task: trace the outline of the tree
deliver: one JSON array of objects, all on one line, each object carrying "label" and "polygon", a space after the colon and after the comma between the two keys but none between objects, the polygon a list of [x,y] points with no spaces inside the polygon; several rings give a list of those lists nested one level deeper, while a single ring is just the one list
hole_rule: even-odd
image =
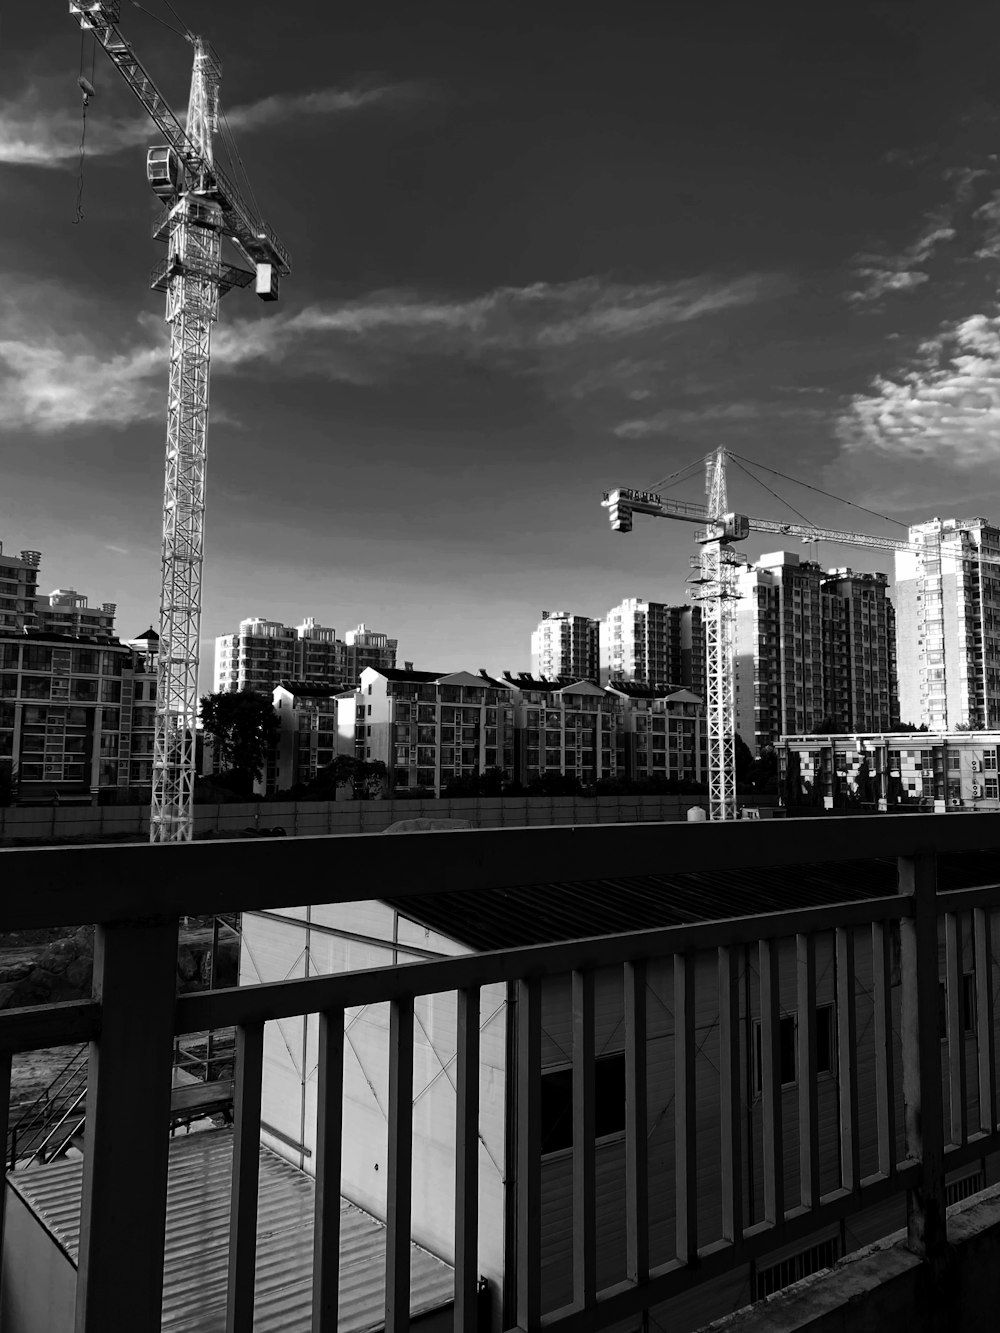
[{"label": "tree", "polygon": [[811,734],[818,735],[844,735],[848,734],[848,729],[840,720],[835,718],[828,714],[814,727]]},{"label": "tree", "polygon": [[782,791],[783,803],[786,808],[794,808],[803,804],[803,790],[801,772],[801,756],[797,750],[791,749],[787,751],[787,762]]},{"label": "tree", "polygon": [[218,692],[202,696],[199,716],[207,738],[211,738],[221,769],[230,775],[232,788],[243,795],[252,795],[254,782],[262,777],[269,748],[280,727],[270,697],[254,690],[245,689],[237,692]]},{"label": "tree", "polygon": [[365,761],[352,755],[339,754],[331,763],[318,771],[314,779],[292,790],[293,799],[336,801],[338,788],[351,787],[352,799],[371,799],[381,795],[385,781],[388,775],[386,766],[382,760]]},{"label": "tree", "polygon": [[735,782],[739,784],[747,783],[750,777],[750,772],[755,762],[753,753],[737,732],[734,737],[734,774]]}]

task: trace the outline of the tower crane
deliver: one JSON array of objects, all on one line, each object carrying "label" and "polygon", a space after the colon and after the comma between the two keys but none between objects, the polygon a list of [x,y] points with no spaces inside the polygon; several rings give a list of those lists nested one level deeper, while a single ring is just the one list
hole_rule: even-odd
[{"label": "tower crane", "polygon": [[[909,541],[757,518],[729,511],[725,470],[727,450],[721,446],[707,460],[706,490],[708,498],[706,506],[662,496],[654,491],[618,487],[606,493],[601,504],[608,509],[612,530],[631,532],[635,513],[705,526],[696,538],[702,546],[696,596],[705,607],[708,742],[709,746],[709,811],[711,820],[730,820],[736,818],[735,767],[735,709],[734,705],[735,603],[739,595],[736,582],[736,570],[744,562],[733,549],[734,544],[746,539],[751,531],[798,537],[807,542],[823,540],[867,549],[921,553],[923,548]],[[1000,563],[980,556],[980,565],[996,565]]]},{"label": "tower crane", "polygon": [[[230,289],[255,284],[256,294],[266,302],[278,299],[280,279],[290,272],[289,254],[213,156],[213,137],[218,128],[221,64],[209,42],[189,33],[194,55],[187,117],[183,127],[119,27],[120,0],[70,0],[69,13],[99,42],[166,141],[147,152],[147,181],[164,206],[153,226],[153,238],[167,243],[166,257],[152,270],[151,287],[166,294],[166,320],[171,326],[163,515],[161,601],[150,840],[156,843],[192,840],[204,531],[206,443],[208,421],[211,324],[217,319],[219,297]],[[222,239],[229,240],[250,269],[222,261]]]}]

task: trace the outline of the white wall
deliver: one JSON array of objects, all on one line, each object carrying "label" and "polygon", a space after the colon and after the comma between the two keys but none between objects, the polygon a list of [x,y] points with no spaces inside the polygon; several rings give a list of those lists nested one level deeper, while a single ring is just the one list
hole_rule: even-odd
[{"label": "white wall", "polygon": [[[416,960],[429,954],[454,955],[468,950],[399,916],[384,903],[374,901],[311,908],[282,913],[282,918],[244,915],[240,984],[338,972]],[[416,999],[414,1029],[412,1239],[447,1261],[454,1262],[456,997],[453,993]],[[362,1208],[383,1220],[386,1215],[389,1005],[385,1004],[348,1009],[345,1018],[343,1195]],[[266,1024],[262,1102],[262,1139],[306,1172],[314,1173],[318,1039],[316,1015]],[[506,1008],[504,986],[483,987],[480,1014],[480,1269],[499,1298],[503,1280]],[[324,926],[346,933],[335,936],[315,927]]]}]

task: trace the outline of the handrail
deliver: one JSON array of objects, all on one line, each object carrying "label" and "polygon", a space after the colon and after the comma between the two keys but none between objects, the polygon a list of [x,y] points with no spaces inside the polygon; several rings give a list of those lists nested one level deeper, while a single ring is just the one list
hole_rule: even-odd
[{"label": "handrail", "polygon": [[[210,1027],[234,1027],[342,1007],[353,1007],[532,977],[748,943],[813,931],[868,924],[873,920],[900,920],[913,914],[907,898],[892,896],[847,903],[560,942],[292,980],[193,993],[177,997],[176,1030],[182,1034]],[[0,1038],[6,1017],[0,1012]]]},{"label": "handrail", "polygon": [[783,866],[912,856],[932,848],[939,854],[1000,847],[1000,813],[980,813],[971,819],[928,814],[859,816],[847,822],[820,817],[781,821],[739,821],[711,824],[653,823],[489,829],[421,833],[421,854],[413,857],[405,839],[360,834],[303,836],[295,839],[225,840],[151,846],[142,844],[0,849],[0,882],[31,882],[33,891],[3,904],[4,929],[124,922],[136,916],[136,884],[143,883],[142,910],[145,916],[162,918],[298,906],[303,886],[289,865],[329,866],[334,847],[338,873],[324,878],[320,895],[327,904],[388,895],[400,898],[425,894],[584,881],[633,875],[700,872],[708,865],[716,873],[753,866]]},{"label": "handrail", "polygon": [[[523,1327],[592,1333],[861,1208],[911,1190],[911,1246],[932,1259],[945,1241],[944,1170],[1000,1146],[995,1087],[993,936],[1000,885],[937,892],[935,853],[1000,846],[1000,814],[969,821],[931,815],[711,826],[649,825],[538,828],[413,835],[409,841],[355,836],[275,841],[0,852],[0,871],[27,875],[36,891],[9,904],[9,916],[20,925],[41,924],[63,912],[97,921],[93,1001],[0,1014],[0,1053],[93,1038],[81,1211],[77,1328],[84,1333],[115,1326],[124,1302],[137,1333],[160,1327],[168,1146],[163,1130],[177,1035],[237,1027],[230,1311],[234,1328],[247,1326],[251,1314],[265,1022],[307,1014],[320,1014],[317,1171],[317,1307],[334,1310],[341,1159],[345,1010],[388,1002],[387,1300],[400,1327],[411,1220],[414,997],[457,991],[464,1056],[454,1066],[464,1109],[457,1118],[456,1230],[464,1227],[463,1292],[475,1263],[478,1076],[473,1030],[483,987],[508,982],[517,1017],[510,1036],[511,1160],[524,1236],[540,1237],[542,980],[572,976],[572,1063],[580,1089],[573,1174],[574,1312],[543,1312],[539,1301],[541,1246],[518,1246],[518,1320]],[[302,905],[302,868],[337,867],[312,895],[330,903],[465,889],[470,912],[483,889],[690,871],[724,874],[734,866],[851,862],[874,856],[898,863],[899,893],[867,899],[176,996],[179,916]],[[673,979],[673,1072],[664,1079],[679,1144],[696,1132],[694,955],[716,973],[718,1020],[723,1181],[732,1207],[725,1239],[697,1240],[697,1173],[675,1171],[676,1258],[654,1265],[647,1249],[635,1278],[598,1292],[594,1256],[594,1097],[595,1063],[594,972],[608,966],[622,969],[625,1013],[627,1228],[633,1237],[649,1204],[645,1151],[647,963],[661,959]],[[821,1194],[814,1139],[800,1159],[799,1198],[782,1176],[783,1120],[781,954],[795,965],[799,1069],[816,1072],[818,1048],[816,962],[819,938],[835,960],[835,1032],[826,1052],[834,1060],[839,1187]],[[855,936],[864,937],[878,1079],[878,1168],[872,1175],[858,1147]],[[773,1178],[765,1184],[763,1221],[739,1213],[746,1060],[751,1016],[759,1029],[759,1130]],[[963,1056],[964,951],[972,947],[976,1008],[990,1034],[973,1067]],[[938,930],[946,933],[948,1069],[942,1078]],[[902,1053],[906,1098],[905,1153],[897,1143],[894,1040]],[[813,1135],[820,1123],[811,1081],[803,1077],[798,1096],[800,1134]],[[755,959],[755,1013],[737,994],[738,961],[747,949]],[[983,1130],[961,1110],[967,1093],[979,1088]],[[142,1115],[135,1115],[134,1088],[143,1088]],[[115,1201],[133,1200],[126,1222]]]},{"label": "handrail", "polygon": [[[87,1090],[85,1086],[68,1106],[58,1120],[51,1128],[41,1143],[32,1148],[31,1156],[40,1161],[45,1161],[45,1149],[61,1128],[86,1098]],[[73,1135],[71,1134],[59,1145],[54,1155],[58,1155],[68,1144]],[[78,1132],[79,1125],[73,1132]]]},{"label": "handrail", "polygon": [[33,1101],[25,1106],[19,1118],[10,1125],[8,1134],[19,1133],[32,1126],[40,1116],[44,1119],[44,1111],[51,1106],[62,1090],[61,1086],[57,1089],[57,1084],[61,1084],[62,1080],[68,1080],[72,1073],[79,1071],[82,1059],[87,1049],[85,1045],[80,1045],[73,1053],[52,1080]]}]

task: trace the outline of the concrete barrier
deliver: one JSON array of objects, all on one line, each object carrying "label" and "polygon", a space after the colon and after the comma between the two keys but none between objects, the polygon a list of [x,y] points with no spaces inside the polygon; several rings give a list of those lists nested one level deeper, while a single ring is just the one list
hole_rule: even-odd
[{"label": "concrete barrier", "polygon": [[[625,796],[594,797],[531,797],[319,802],[255,802],[195,806],[195,836],[236,836],[248,829],[283,827],[289,836],[366,833],[378,833],[400,819],[424,817],[464,819],[481,828],[686,820],[688,807],[706,801],[696,796]],[[121,840],[140,841],[148,837],[149,806],[107,806],[0,807],[0,844],[31,844],[52,842]],[[765,801],[755,800],[765,818],[773,813]]]}]

